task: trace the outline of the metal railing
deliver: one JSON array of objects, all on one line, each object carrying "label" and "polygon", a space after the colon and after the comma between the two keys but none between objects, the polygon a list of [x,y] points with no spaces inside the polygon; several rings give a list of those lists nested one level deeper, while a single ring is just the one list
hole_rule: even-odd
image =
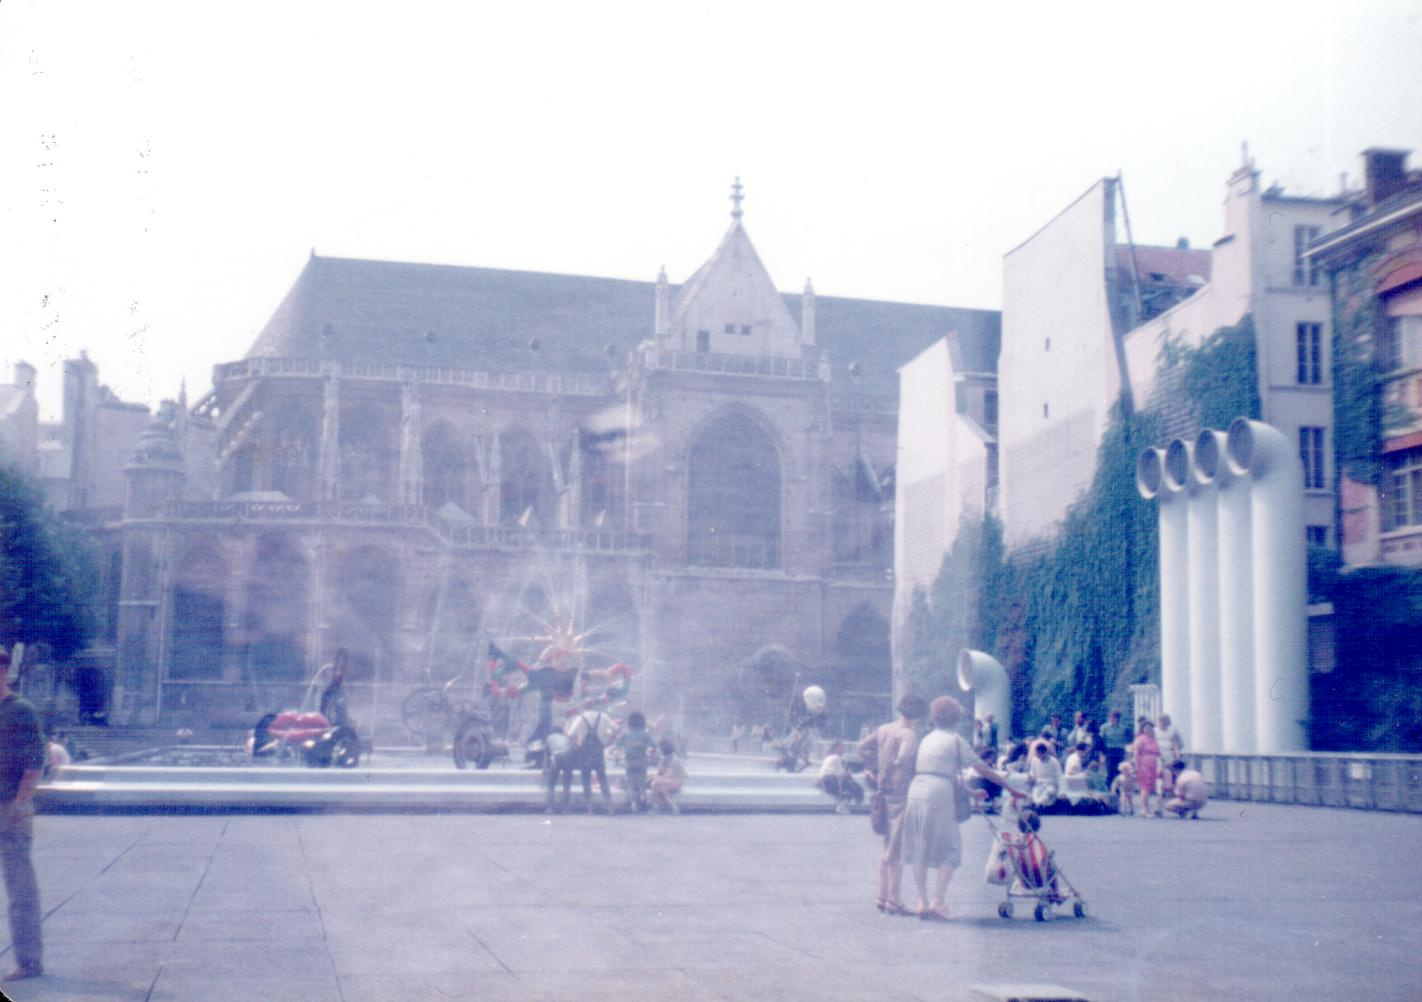
[{"label": "metal railing", "polygon": [[644,348],[641,353],[646,368],[701,372],[752,377],[814,381],[828,380],[829,375],[828,364],[824,360],[775,356],[765,356],[683,351],[670,349]]},{"label": "metal railing", "polygon": [[335,524],[408,526],[426,528],[452,546],[475,548],[567,550],[613,553],[638,553],[648,551],[651,541],[647,534],[599,528],[579,529],[535,529],[512,525],[487,526],[450,523],[424,506],[345,502],[333,503],[286,501],[175,501],[168,504],[167,514],[174,519],[186,521],[297,523],[327,522]]},{"label": "metal railing", "polygon": [[1188,753],[1185,758],[1199,767],[1214,799],[1337,807],[1422,813],[1422,756],[1356,753],[1298,753],[1286,755],[1241,755]]},{"label": "metal railing", "polygon": [[586,374],[536,371],[490,371],[447,366],[414,366],[391,363],[331,362],[316,359],[255,357],[215,366],[214,383],[257,377],[319,377],[329,372],[339,378],[346,378],[395,382],[414,381],[429,384],[458,385],[478,389],[584,396],[602,396],[608,392],[606,378]]}]

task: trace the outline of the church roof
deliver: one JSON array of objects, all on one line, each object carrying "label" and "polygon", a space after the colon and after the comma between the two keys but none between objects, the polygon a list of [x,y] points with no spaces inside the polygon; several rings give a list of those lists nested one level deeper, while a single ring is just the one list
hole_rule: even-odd
[{"label": "church roof", "polygon": [[[655,286],[652,282],[485,268],[323,257],[313,255],[248,352],[247,357],[325,358],[349,362],[395,363],[510,371],[531,370],[595,373],[609,372],[608,344],[614,347],[618,362],[653,332]],[[959,330],[969,367],[979,371],[995,371],[1001,316],[995,311],[816,296],[816,342],[830,352],[837,386],[850,388],[847,366],[860,363],[859,388],[866,392],[897,393],[896,367],[951,330]],[[801,303],[799,293],[781,296],[792,320],[798,325]]]},{"label": "church roof", "polygon": [[768,340],[782,340],[793,346],[799,342],[799,330],[739,219],[737,217],[711,257],[681,286],[676,298],[670,327],[674,331],[683,327],[698,329],[698,314],[709,312],[718,317],[729,316],[754,317]]}]

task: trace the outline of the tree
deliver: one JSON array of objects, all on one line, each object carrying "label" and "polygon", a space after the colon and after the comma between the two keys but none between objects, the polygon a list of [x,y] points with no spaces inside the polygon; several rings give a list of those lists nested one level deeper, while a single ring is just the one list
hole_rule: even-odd
[{"label": "tree", "polygon": [[96,545],[89,535],[63,522],[53,511],[45,508],[39,488],[16,470],[0,466],[0,640],[7,648],[17,642],[49,644],[56,660],[64,661],[87,644],[94,631],[99,577]]}]

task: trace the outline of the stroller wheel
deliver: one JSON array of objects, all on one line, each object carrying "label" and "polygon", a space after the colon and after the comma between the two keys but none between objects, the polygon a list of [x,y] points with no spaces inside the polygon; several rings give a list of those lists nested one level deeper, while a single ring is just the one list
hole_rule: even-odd
[{"label": "stroller wheel", "polygon": [[997,911],[1001,918],[1010,920],[1013,916],[1013,905],[1009,902],[1004,902],[999,904]]},{"label": "stroller wheel", "polygon": [[1087,915],[1087,911],[1086,902],[1078,900],[1074,904],[1073,912],[1076,918],[1085,918]]},{"label": "stroller wheel", "polygon": [[1048,906],[1044,904],[1039,904],[1035,907],[1034,914],[1035,921],[1042,922],[1048,921],[1049,913]]}]

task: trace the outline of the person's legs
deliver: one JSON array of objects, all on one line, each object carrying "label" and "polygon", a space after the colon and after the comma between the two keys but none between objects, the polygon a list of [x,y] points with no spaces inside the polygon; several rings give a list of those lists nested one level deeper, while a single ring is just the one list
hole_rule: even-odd
[{"label": "person's legs", "polygon": [[30,974],[42,972],[42,946],[40,901],[37,880],[31,858],[32,832],[32,818],[27,816],[19,819],[0,819],[0,862],[9,905],[9,925],[18,968]]},{"label": "person's legs", "polygon": [[954,866],[944,865],[938,868],[935,893],[929,906],[932,911],[943,918],[948,916],[945,904],[947,888],[955,872]]},{"label": "person's legs", "polygon": [[604,804],[608,813],[612,814],[612,799],[604,762],[600,761],[596,764],[595,769],[601,791]]},{"label": "person's legs", "polygon": [[927,887],[927,866],[922,863],[914,863],[912,867],[913,879],[918,896],[918,904],[920,915],[930,908]]}]

